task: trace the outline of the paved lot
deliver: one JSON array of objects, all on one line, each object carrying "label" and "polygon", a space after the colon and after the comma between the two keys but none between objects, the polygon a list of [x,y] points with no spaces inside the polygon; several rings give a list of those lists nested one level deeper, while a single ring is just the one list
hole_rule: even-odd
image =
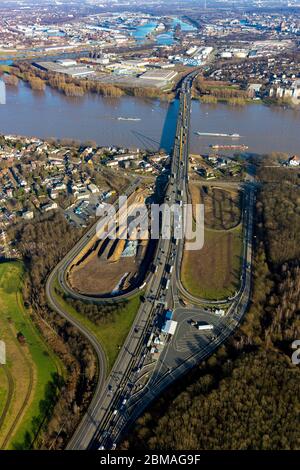
[{"label": "paved lot", "polygon": [[[173,319],[178,322],[177,328],[174,336],[170,339],[161,355],[159,359],[158,369],[160,373],[179,365],[182,362],[186,361],[190,356],[195,354],[201,350],[206,348],[211,342],[213,337],[221,332],[224,327],[226,320],[210,313],[196,309],[177,308],[174,313]],[[191,325],[191,320],[215,325],[213,330],[199,330],[194,326]]]},{"label": "paved lot", "polygon": [[69,222],[78,227],[87,227],[89,219],[96,216],[96,206],[101,200],[101,194],[91,194],[89,199],[83,200],[79,200],[73,204],[64,211],[65,216]]}]

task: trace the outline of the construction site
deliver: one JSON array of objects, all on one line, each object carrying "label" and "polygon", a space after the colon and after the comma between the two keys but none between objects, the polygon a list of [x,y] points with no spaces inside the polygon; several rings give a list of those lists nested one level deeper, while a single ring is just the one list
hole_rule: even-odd
[{"label": "construction site", "polygon": [[[142,234],[142,223],[139,223],[128,238],[125,232],[133,220],[139,216],[139,208],[144,204],[148,194],[146,189],[138,189],[128,198],[127,205],[127,212],[123,213],[122,209],[117,212],[117,219],[116,238],[102,238],[99,229],[82,251],[72,262],[67,273],[67,279],[70,286],[77,292],[83,294],[96,296],[109,295],[113,296],[122,294],[135,288],[142,283],[149,265],[153,247],[149,240],[148,229]],[[106,231],[105,225],[102,229]]]}]

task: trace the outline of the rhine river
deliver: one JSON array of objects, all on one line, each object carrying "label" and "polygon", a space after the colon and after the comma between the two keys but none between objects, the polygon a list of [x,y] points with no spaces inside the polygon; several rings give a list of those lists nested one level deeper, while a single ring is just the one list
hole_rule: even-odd
[{"label": "rhine river", "polygon": [[[98,145],[154,149],[163,148],[170,152],[173,143],[178,107],[178,100],[168,103],[153,100],[130,97],[123,97],[116,99],[105,98],[94,95],[88,95],[78,98],[69,98],[58,92],[47,88],[44,93],[33,91],[23,82],[16,88],[7,86],[7,98],[6,105],[0,105],[0,134],[15,134],[40,137],[73,138],[81,141],[94,140]],[[300,111],[265,106],[259,103],[238,108],[221,104],[215,105],[204,105],[195,100],[192,106],[191,153],[208,153],[210,144],[244,144],[248,146],[251,153],[268,153],[273,151],[300,154]],[[233,141],[227,138],[199,137],[194,131],[218,133],[238,133],[242,138]]]}]

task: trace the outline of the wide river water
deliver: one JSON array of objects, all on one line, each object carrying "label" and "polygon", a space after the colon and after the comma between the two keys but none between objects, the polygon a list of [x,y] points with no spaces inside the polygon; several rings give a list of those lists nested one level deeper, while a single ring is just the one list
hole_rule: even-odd
[{"label": "wide river water", "polygon": [[[130,97],[124,97],[116,99],[103,98],[95,95],[87,95],[81,98],[69,98],[58,92],[47,88],[45,92],[32,91],[26,84],[20,83],[17,88],[7,87],[7,105],[0,105],[0,134],[15,134],[44,137],[73,138],[81,141],[94,140],[101,146],[118,146],[157,149],[162,147],[169,151],[173,144],[178,106],[178,100],[174,100],[171,104],[153,100]],[[300,153],[300,111],[265,106],[260,103],[238,108],[221,104],[215,105],[204,105],[195,100],[192,106],[191,153],[208,152],[210,144],[232,144],[241,143],[249,146],[249,152],[258,153],[279,152]],[[198,137],[194,131],[220,133],[239,133],[242,137],[237,141],[226,138]]]},{"label": "wide river water", "polygon": [[[154,40],[157,45],[162,45],[166,46],[173,45],[176,40],[174,39],[175,27],[179,24],[182,32],[189,32],[197,29],[191,24],[181,20],[180,18],[174,18],[171,24],[171,28],[167,31],[163,31],[162,33],[155,35]],[[150,21],[142,25],[137,28],[133,34],[137,42],[142,43],[147,41],[147,36],[151,33],[153,33],[155,29],[158,24],[156,21]]]}]

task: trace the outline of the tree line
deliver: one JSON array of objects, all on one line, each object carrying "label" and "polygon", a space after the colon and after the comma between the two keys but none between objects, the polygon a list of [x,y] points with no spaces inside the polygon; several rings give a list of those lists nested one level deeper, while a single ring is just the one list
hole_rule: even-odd
[{"label": "tree line", "polygon": [[85,302],[71,298],[65,293],[59,291],[58,294],[79,313],[84,316],[97,325],[105,324],[110,323],[115,321],[116,315],[122,312],[126,307],[129,301],[125,300],[120,302],[114,302],[99,304],[95,304],[92,302]]},{"label": "tree line", "polygon": [[16,77],[25,81],[30,85],[32,89],[39,90],[44,90],[47,85],[63,93],[67,96],[74,96],[72,97],[82,96],[88,93],[92,93],[105,97],[118,98],[125,95],[149,98],[158,98],[169,100],[174,99],[174,93],[166,93],[156,88],[150,87],[134,87],[110,84],[104,83],[95,79],[87,78],[75,78],[66,74],[47,71],[37,68],[26,62],[18,62],[15,66],[9,68],[9,72],[12,77]]},{"label": "tree line", "polygon": [[237,87],[224,82],[216,82],[205,80],[204,77],[199,75],[199,76],[195,78],[193,85],[193,93],[195,97],[200,97],[201,101],[205,103],[216,103],[219,101],[223,101],[229,104],[234,105],[242,105],[246,104],[247,100],[247,92]]}]

